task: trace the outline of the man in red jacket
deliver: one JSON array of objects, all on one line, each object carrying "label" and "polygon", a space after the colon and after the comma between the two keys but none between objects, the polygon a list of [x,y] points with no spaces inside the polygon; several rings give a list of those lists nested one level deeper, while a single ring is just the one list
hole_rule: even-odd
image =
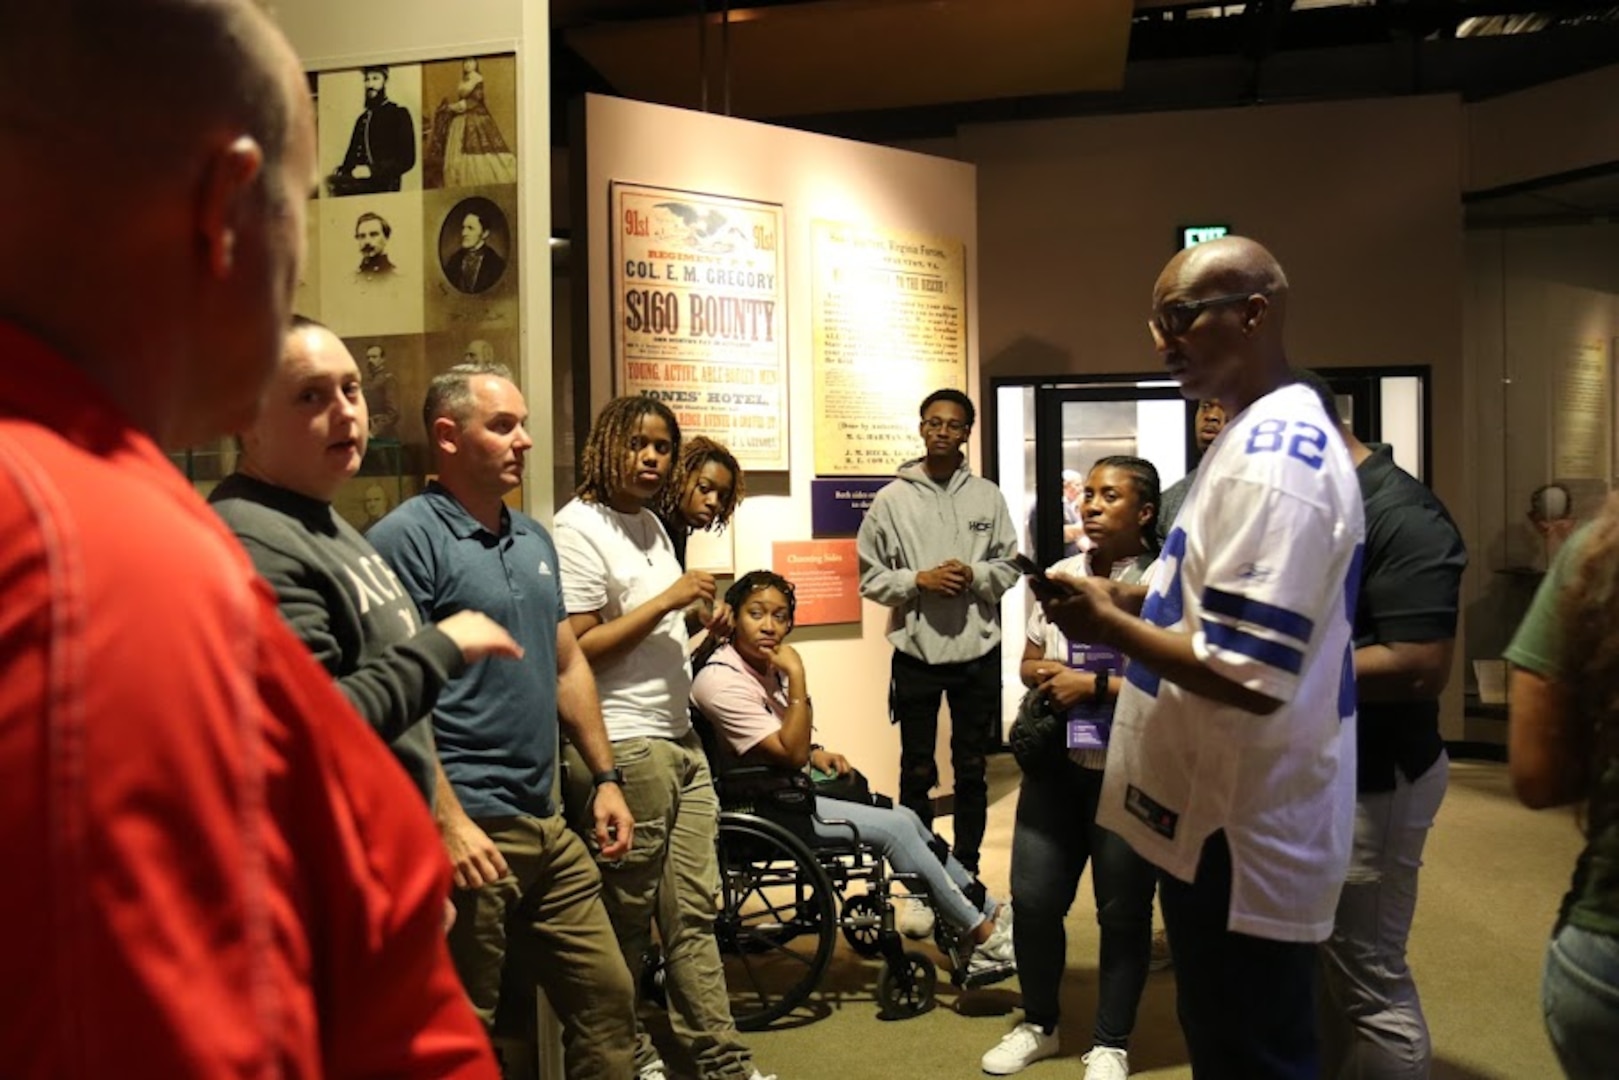
[{"label": "man in red jacket", "polygon": [[[166,461],[158,445],[185,446],[246,425],[285,334],[303,253],[304,203],[317,178],[310,102],[296,57],[258,9],[244,0],[0,0],[0,201],[13,210],[0,216],[0,777],[0,859],[11,875],[0,895],[0,922],[14,931],[0,962],[0,1068],[7,1076],[318,1077],[496,1076],[488,1045],[462,995],[441,937],[449,870],[423,802],[322,670],[279,620],[274,598],[224,527]],[[94,259],[62,240],[63,228],[98,239]]]}]

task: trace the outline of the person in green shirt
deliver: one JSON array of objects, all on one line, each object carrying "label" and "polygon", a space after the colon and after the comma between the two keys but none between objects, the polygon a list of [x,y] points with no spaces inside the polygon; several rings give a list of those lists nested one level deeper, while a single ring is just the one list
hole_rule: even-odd
[{"label": "person in green shirt", "polygon": [[1556,558],[1505,656],[1514,665],[1510,685],[1509,769],[1517,798],[1534,809],[1580,803],[1587,842],[1577,860],[1571,887],[1561,907],[1549,945],[1542,991],[1548,1033],[1567,1076],[1578,1079],[1619,1076],[1619,625],[1613,617],[1619,602],[1619,498],[1614,498],[1593,523],[1575,534]]}]

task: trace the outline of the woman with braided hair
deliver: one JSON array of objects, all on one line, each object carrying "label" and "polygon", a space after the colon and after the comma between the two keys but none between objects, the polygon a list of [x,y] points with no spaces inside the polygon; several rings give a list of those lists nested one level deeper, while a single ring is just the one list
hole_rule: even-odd
[{"label": "woman with braided hair", "polygon": [[1593,523],[1572,535],[1557,556],[1505,656],[1513,663],[1510,687],[1509,769],[1517,796],[1533,809],[1573,804],[1581,806],[1586,840],[1549,942],[1541,999],[1549,1036],[1567,1077],[1582,1080],[1619,1076],[1619,618],[1619,496],[1613,496]]},{"label": "woman with braided hair", "polygon": [[705,436],[696,436],[685,441],[670,480],[659,497],[654,509],[670,538],[680,564],[685,567],[687,541],[691,533],[701,531],[722,532],[745,496],[744,472],[726,446]]},{"label": "woman with braided hair", "polygon": [[[714,727],[722,762],[740,762],[790,770],[812,767],[822,773],[846,774],[852,768],[845,757],[811,745],[813,711],[802,658],[784,640],[792,630],[796,605],[792,583],[772,572],[758,569],[740,577],[724,596],[734,614],[735,628],[727,641],[706,645],[692,689],[692,701]],[[848,840],[848,829],[823,823],[822,818],[853,822],[864,841],[873,843],[897,871],[922,877],[940,914],[960,932],[952,961],[967,987],[987,985],[1016,975],[1011,946],[1010,906],[993,899],[953,855],[941,861],[932,850],[932,834],[916,814],[904,806],[884,807],[818,797],[812,826],[819,837],[832,842]]]},{"label": "woman with braided hair", "polygon": [[[1024,769],[1013,834],[1012,889],[1019,911],[1015,941],[1025,1005],[1025,1018],[982,1057],[982,1069],[993,1075],[1010,1075],[1058,1052],[1059,992],[1067,951],[1064,921],[1089,862],[1100,933],[1097,1011],[1093,1027],[1093,1048],[1083,1056],[1086,1080],[1124,1080],[1128,1075],[1128,1044],[1149,969],[1154,871],[1123,839],[1095,823],[1109,736],[1124,660],[1115,649],[1067,639],[1036,606],[1029,619],[1020,675],[1064,723],[1051,725],[1056,741],[1018,754]],[[1104,575],[1125,583],[1139,582],[1157,554],[1156,516],[1161,487],[1155,466],[1138,457],[1112,456],[1099,459],[1083,482],[1079,508],[1085,536],[1080,553],[1057,562],[1050,569],[1076,576]]]}]

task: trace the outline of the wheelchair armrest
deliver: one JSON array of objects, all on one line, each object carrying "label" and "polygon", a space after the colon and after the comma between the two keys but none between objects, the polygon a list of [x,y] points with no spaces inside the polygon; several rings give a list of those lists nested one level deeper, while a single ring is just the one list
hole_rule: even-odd
[{"label": "wheelchair armrest", "polygon": [[781,775],[781,770],[768,765],[735,765],[714,774],[715,789],[722,809],[751,809],[757,800],[757,795],[747,791],[750,782],[765,781]]},{"label": "wheelchair armrest", "polygon": [[852,821],[836,818],[824,818],[816,814],[815,819],[818,824],[833,830],[846,829],[850,835],[850,842],[857,850],[860,846],[861,840],[859,829]]}]

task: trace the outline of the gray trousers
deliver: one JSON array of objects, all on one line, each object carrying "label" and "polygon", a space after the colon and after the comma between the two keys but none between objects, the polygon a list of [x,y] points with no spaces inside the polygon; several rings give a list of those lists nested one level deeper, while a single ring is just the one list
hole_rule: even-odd
[{"label": "gray trousers", "polygon": [[1446,791],[1449,759],[1442,753],[1435,765],[1412,782],[1397,774],[1395,791],[1362,794],[1357,798],[1355,835],[1350,866],[1337,909],[1334,931],[1321,950],[1323,981],[1323,1076],[1333,1080],[1424,1080],[1429,1076],[1432,1048],[1415,981],[1406,962],[1406,948],[1416,905],[1418,876],[1425,842]]}]

